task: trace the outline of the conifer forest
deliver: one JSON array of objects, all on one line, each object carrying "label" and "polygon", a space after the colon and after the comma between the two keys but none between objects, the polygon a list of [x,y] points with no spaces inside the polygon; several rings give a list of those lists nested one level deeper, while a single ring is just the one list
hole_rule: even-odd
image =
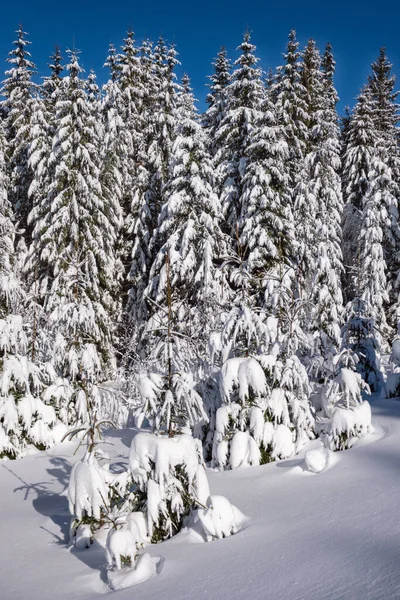
[{"label": "conifer forest", "polygon": [[[247,518],[223,496],[210,496],[206,467],[220,471],[266,464],[296,456],[311,440],[322,439],[322,447],[305,454],[309,471],[321,472],[334,452],[348,449],[372,430],[369,394],[395,398],[400,392],[400,220],[400,155],[396,79],[384,48],[380,49],[353,107],[338,115],[334,56],[330,43],[320,50],[312,38],[302,49],[293,30],[282,44],[282,64],[265,72],[247,30],[231,58],[222,46],[210,68],[205,112],[198,112],[189,76],[177,79],[178,50],[164,39],[137,41],[130,29],[120,47],[111,46],[105,59],[108,81],[99,87],[94,71],[84,72],[80,51],[54,49],[47,73],[37,74],[29,37],[21,25],[10,48],[0,97],[0,459],[10,462],[67,441],[87,445],[86,454],[73,466],[68,494],[75,545],[83,548],[100,531],[105,529],[110,588],[119,589],[135,584],[139,570],[153,575],[161,564],[148,554],[134,555],[144,539],[159,542],[179,532],[191,516],[202,525],[206,541],[239,532]],[[113,477],[98,450],[105,430],[134,429],[128,469]]]}]

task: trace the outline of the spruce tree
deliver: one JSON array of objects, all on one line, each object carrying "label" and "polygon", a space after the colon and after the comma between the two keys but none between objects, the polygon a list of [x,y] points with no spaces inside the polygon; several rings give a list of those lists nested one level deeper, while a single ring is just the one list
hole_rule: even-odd
[{"label": "spruce tree", "polygon": [[[182,90],[177,99],[177,120],[176,138],[171,150],[171,175],[164,191],[165,202],[162,207],[153,244],[159,249],[150,272],[150,283],[145,291],[150,303],[151,318],[145,332],[146,346],[154,348],[153,364],[164,378],[159,401],[151,407],[152,419],[158,428],[167,419],[167,427],[178,428],[186,423],[193,426],[206,419],[201,400],[194,388],[193,377],[205,359],[208,336],[217,325],[219,311],[216,309],[224,294],[222,275],[217,266],[217,260],[225,253],[223,238],[219,225],[221,214],[218,198],[213,191],[213,173],[210,158],[207,151],[205,134],[196,115],[188,77],[184,76]],[[165,346],[165,353],[159,350]]]},{"label": "spruce tree", "polygon": [[360,271],[359,240],[364,199],[370,184],[370,178],[372,170],[372,162],[377,144],[377,134],[373,120],[373,100],[369,88],[364,88],[357,99],[357,103],[349,120],[343,154],[342,180],[343,194],[345,204],[343,222],[343,252],[345,269],[344,286],[347,300],[350,301],[360,294],[360,284],[359,279]]},{"label": "spruce tree", "polygon": [[6,72],[6,78],[3,82],[2,95],[6,97],[1,103],[4,116],[5,133],[7,141],[7,166],[10,180],[9,193],[9,200],[14,208],[19,225],[26,230],[25,236],[29,244],[30,236],[30,229],[27,225],[27,219],[31,206],[28,195],[28,190],[32,180],[32,176],[28,164],[28,149],[30,137],[30,128],[34,102],[33,97],[36,87],[32,80],[36,67],[30,59],[31,55],[27,48],[31,43],[26,38],[27,34],[20,25],[17,31],[17,39],[13,42],[14,48],[10,51],[7,60],[11,67]]},{"label": "spruce tree", "polygon": [[387,223],[383,230],[383,243],[386,265],[386,274],[389,292],[389,320],[397,329],[400,315],[399,304],[400,280],[399,276],[400,264],[400,239],[399,216],[400,182],[400,160],[399,137],[397,126],[399,122],[398,106],[396,102],[399,92],[393,91],[397,80],[391,71],[392,66],[387,58],[385,48],[381,48],[378,58],[372,65],[372,75],[367,79],[374,103],[373,119],[379,138],[379,144],[381,160],[388,167],[385,176],[389,178],[385,183],[385,190],[383,200],[384,206],[387,213]]},{"label": "spruce tree", "polygon": [[68,76],[64,80],[63,93],[57,103],[57,125],[49,161],[49,169],[53,175],[47,193],[37,205],[32,215],[34,244],[41,264],[39,276],[39,289],[42,296],[43,308],[49,319],[54,341],[54,364],[59,375],[73,386],[73,398],[60,398],[59,413],[65,422],[74,423],[79,419],[86,420],[88,407],[96,408],[99,402],[98,383],[109,376],[114,363],[110,314],[113,308],[111,289],[115,276],[114,248],[119,220],[119,207],[114,198],[104,196],[99,182],[100,170],[99,166],[100,148],[96,118],[86,94],[77,52],[69,52]]},{"label": "spruce tree", "polygon": [[257,67],[258,59],[254,54],[256,48],[250,41],[250,33],[246,32],[242,42],[238,48],[241,53],[240,57],[235,61],[236,68],[233,74],[232,82],[226,87],[226,93],[228,97],[228,109],[216,132],[216,141],[218,148],[215,158],[216,171],[218,190],[221,200],[223,213],[226,221],[225,229],[230,235],[232,240],[236,240],[236,228],[241,213],[240,200],[242,195],[243,179],[246,163],[246,150],[252,140],[252,135],[260,114],[260,109],[264,96],[264,89],[262,81],[262,71]]},{"label": "spruce tree", "polygon": [[57,421],[56,415],[52,406],[46,405],[40,397],[49,378],[49,372],[43,364],[35,364],[31,359],[27,327],[24,317],[26,298],[20,281],[16,272],[17,263],[15,249],[16,233],[11,206],[7,196],[9,184],[5,163],[6,145],[2,122],[0,122],[0,458],[17,458],[23,456],[31,446],[41,449],[46,448],[61,439],[54,427]]},{"label": "spruce tree", "polygon": [[153,53],[153,70],[149,68],[149,57],[147,51],[144,55],[147,80],[151,85],[154,95],[145,99],[150,108],[145,123],[143,144],[140,156],[140,167],[132,228],[135,238],[132,253],[132,260],[129,278],[132,283],[130,292],[128,310],[140,329],[147,321],[150,313],[148,303],[143,294],[144,289],[148,286],[150,270],[158,250],[156,229],[161,208],[165,202],[165,189],[170,177],[171,153],[176,134],[176,81],[175,68],[178,63],[176,49],[172,46],[168,47],[161,37]]},{"label": "spruce tree", "polygon": [[286,64],[277,68],[277,77],[271,88],[272,93],[276,100],[277,109],[280,122],[284,128],[284,133],[288,148],[288,155],[287,166],[289,181],[289,188],[293,204],[294,202],[294,194],[299,182],[307,147],[308,130],[307,126],[308,118],[306,99],[306,91],[301,80],[301,66],[299,44],[296,38],[296,33],[293,29],[289,35],[289,39],[286,52],[283,56]]},{"label": "spruce tree", "polygon": [[[311,330],[313,337],[313,357],[317,364],[322,362],[331,371],[333,366],[333,359],[340,347],[340,330],[343,308],[341,288],[342,261],[341,242],[342,237],[341,226],[343,207],[340,174],[341,163],[340,158],[340,135],[336,105],[338,99],[333,80],[335,64],[329,43],[322,61],[322,82],[321,91],[317,99],[314,118],[316,124],[311,132],[312,148],[307,157],[309,164],[309,187],[316,209],[314,227],[314,240],[317,257],[316,264],[312,266],[311,294],[310,299],[312,307],[311,314]],[[313,224],[309,222],[310,229]]]},{"label": "spruce tree", "polygon": [[219,126],[225,117],[228,107],[229,95],[227,89],[232,80],[231,71],[231,64],[225,48],[221,47],[216,59],[213,63],[214,71],[213,75],[209,76],[210,83],[208,84],[209,92],[206,99],[208,106],[203,118],[203,123],[207,133],[210,151],[213,157],[217,150],[217,146],[215,136]]}]

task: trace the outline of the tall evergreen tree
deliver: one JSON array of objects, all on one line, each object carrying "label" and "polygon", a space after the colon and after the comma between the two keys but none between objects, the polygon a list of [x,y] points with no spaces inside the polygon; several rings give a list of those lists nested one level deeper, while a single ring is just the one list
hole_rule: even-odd
[{"label": "tall evergreen tree", "polygon": [[400,186],[400,158],[399,135],[397,128],[400,118],[396,101],[399,92],[394,91],[396,79],[392,72],[392,66],[387,58],[385,48],[381,48],[379,56],[372,66],[372,74],[369,78],[368,83],[374,103],[373,119],[379,138],[381,160],[388,168],[385,175],[390,179],[385,184],[384,205],[388,215],[387,224],[383,231],[383,242],[386,264],[386,271],[389,293],[389,310],[390,320],[397,328],[400,316],[399,302],[400,284],[399,274],[400,270],[400,239],[399,216]]},{"label": "tall evergreen tree", "polygon": [[236,68],[233,74],[232,82],[227,86],[226,91],[228,98],[228,108],[225,116],[216,132],[216,139],[218,150],[215,159],[217,174],[217,183],[226,222],[225,231],[230,234],[233,240],[237,239],[236,230],[238,221],[241,213],[240,200],[242,195],[243,179],[246,163],[246,149],[252,141],[253,132],[260,115],[260,109],[264,96],[264,87],[262,81],[262,71],[257,67],[258,59],[254,54],[256,48],[250,41],[250,33],[246,32],[242,42],[238,48],[241,53],[240,57],[235,61]]},{"label": "tall evergreen tree", "polygon": [[150,269],[158,250],[156,229],[161,208],[165,202],[165,191],[170,175],[171,153],[176,134],[176,81],[175,68],[178,63],[176,49],[172,46],[168,47],[161,37],[154,51],[154,68],[149,70],[148,58],[144,55],[147,72],[146,78],[153,84],[154,98],[147,98],[147,102],[151,107],[145,127],[145,133],[142,151],[135,211],[132,227],[132,231],[136,236],[132,252],[132,260],[129,278],[132,283],[129,301],[129,311],[140,328],[148,321],[148,304],[143,293],[149,282]]},{"label": "tall evergreen tree", "polygon": [[15,249],[16,234],[11,206],[7,196],[9,181],[6,171],[5,158],[6,146],[2,123],[0,121],[0,457],[15,458],[22,457],[31,445],[41,449],[46,448],[59,440],[54,429],[57,419],[53,407],[46,405],[40,397],[46,384],[46,369],[32,361],[24,316],[25,297],[23,289],[16,273],[17,263]]},{"label": "tall evergreen tree", "polygon": [[[3,82],[2,93],[5,98],[2,102],[2,110],[5,117],[5,134],[8,142],[7,153],[7,163],[10,180],[9,199],[15,211],[18,222],[23,228],[27,228],[27,218],[31,207],[28,195],[28,190],[31,183],[32,177],[28,164],[28,149],[30,138],[30,128],[34,102],[33,95],[36,87],[32,80],[32,76],[37,68],[30,59],[31,55],[27,48],[30,44],[26,37],[27,35],[20,26],[17,31],[17,39],[13,42],[14,48],[10,51],[7,60],[11,67],[6,72],[6,78]],[[30,238],[30,227],[25,234],[28,242]]]},{"label": "tall evergreen tree", "polygon": [[343,251],[345,270],[344,281],[347,301],[351,301],[361,293],[360,282],[360,271],[359,238],[360,234],[364,199],[369,188],[372,169],[372,162],[378,140],[373,118],[373,101],[370,89],[366,86],[358,97],[357,102],[348,124],[343,155],[342,180],[343,196],[345,201],[343,224]]},{"label": "tall evergreen tree", "polygon": [[219,312],[216,308],[221,301],[224,291],[221,271],[216,267],[216,260],[224,253],[223,238],[219,225],[221,214],[218,198],[213,191],[213,174],[210,157],[207,152],[205,134],[195,113],[194,102],[188,78],[184,77],[177,108],[178,119],[175,142],[171,150],[171,175],[164,191],[165,202],[161,210],[154,243],[159,249],[150,272],[150,282],[145,292],[150,302],[151,317],[145,334],[147,347],[154,349],[156,369],[162,374],[163,382],[158,401],[149,406],[152,419],[159,427],[166,419],[167,425],[175,428],[186,423],[192,426],[206,418],[201,400],[195,391],[191,375],[205,358],[208,336],[217,324]]},{"label": "tall evergreen tree", "polygon": [[114,248],[119,220],[119,206],[113,197],[104,197],[99,181],[99,168],[100,144],[96,119],[85,92],[85,82],[79,77],[82,70],[79,64],[77,51],[69,52],[70,58],[62,96],[57,103],[57,125],[48,166],[54,175],[46,195],[37,204],[32,215],[34,243],[40,260],[39,287],[45,312],[49,316],[54,342],[54,364],[60,376],[71,382],[74,389],[73,398],[61,398],[60,413],[64,421],[71,423],[87,418],[87,407],[98,403],[99,397],[97,383],[108,376],[113,362],[111,313],[112,309],[111,289],[115,276]]},{"label": "tall evergreen tree", "polygon": [[[340,346],[340,328],[343,309],[343,302],[341,290],[341,275],[343,270],[341,246],[342,233],[341,226],[343,207],[340,174],[341,163],[340,158],[340,135],[336,105],[338,99],[333,80],[335,65],[330,45],[328,43],[322,62],[322,86],[315,109],[315,125],[311,133],[312,141],[312,149],[308,156],[310,178],[309,186],[316,208],[314,227],[314,243],[316,244],[317,260],[314,266],[310,300],[312,305],[311,318],[311,331],[313,335],[315,357],[318,362],[319,356],[332,371],[332,361]],[[310,221],[309,226],[313,225]]]},{"label": "tall evergreen tree", "polygon": [[231,73],[231,64],[226,51],[225,47],[221,47],[216,59],[213,63],[214,69],[213,75],[209,76],[210,83],[208,84],[209,92],[206,99],[208,106],[203,118],[203,123],[208,135],[209,147],[213,157],[217,151],[215,135],[218,128],[225,117],[228,107],[229,95],[227,91],[227,87],[231,82],[232,78]]},{"label": "tall evergreen tree", "polygon": [[286,52],[283,56],[286,64],[277,68],[277,78],[272,87],[272,92],[276,99],[276,103],[279,119],[284,128],[285,137],[288,147],[288,154],[287,167],[289,179],[290,193],[294,204],[294,194],[299,182],[307,147],[308,129],[307,125],[308,117],[306,98],[306,91],[301,79],[301,66],[299,44],[296,38],[296,33],[293,29],[289,35],[289,39]]}]

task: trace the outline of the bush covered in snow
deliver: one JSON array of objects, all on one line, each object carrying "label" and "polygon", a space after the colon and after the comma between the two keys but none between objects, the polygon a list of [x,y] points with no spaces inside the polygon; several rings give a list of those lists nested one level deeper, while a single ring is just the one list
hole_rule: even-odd
[{"label": "bush covered in snow", "polygon": [[[325,415],[329,420],[329,426],[326,432],[328,436],[328,441],[332,450],[343,450],[351,447],[354,443],[355,439],[363,436],[371,430],[371,409],[368,402],[362,400],[362,391],[370,392],[369,387],[362,378],[360,374],[346,367],[339,366],[336,376],[329,383],[326,390],[326,394],[323,402]],[[341,360],[339,355],[336,360]]]},{"label": "bush covered in snow", "polygon": [[232,468],[262,464],[278,459],[287,458],[300,450],[303,444],[313,436],[313,417],[308,400],[309,388],[306,371],[296,356],[281,360],[272,354],[253,357],[240,357],[228,359],[221,368],[220,377],[220,391],[222,403],[216,414],[214,443],[212,464],[220,468]]},{"label": "bush covered in snow", "polygon": [[201,458],[202,451],[201,446],[193,437],[187,434],[183,434],[172,437],[157,436],[147,433],[138,433],[132,440],[129,456],[130,469],[134,483],[138,486],[139,506],[146,513],[148,532],[153,542],[161,541],[177,533],[182,526],[183,520],[199,503],[204,505],[209,496],[208,484]]}]

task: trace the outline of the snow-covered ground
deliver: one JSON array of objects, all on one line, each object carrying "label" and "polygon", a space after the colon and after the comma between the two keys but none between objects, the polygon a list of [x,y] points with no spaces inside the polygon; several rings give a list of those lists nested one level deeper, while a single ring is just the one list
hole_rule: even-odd
[{"label": "snow-covered ground", "polygon": [[[317,475],[306,470],[304,455],[269,465],[226,472],[209,472],[211,493],[224,495],[250,518],[246,527],[235,536],[209,543],[197,543],[194,533],[184,532],[162,544],[149,547],[145,550],[165,559],[161,572],[141,585],[115,593],[119,599],[152,600],[258,600],[400,600],[400,522],[398,517],[400,500],[400,402],[395,400],[376,400],[372,404],[375,433],[360,441],[353,449],[333,454],[326,470]],[[72,456],[76,444],[66,443],[53,450],[16,461],[0,462],[0,513],[1,517],[0,600],[92,600],[103,594],[111,593],[106,584],[106,562],[103,549],[97,542],[88,550],[72,550],[67,547],[69,516],[66,492],[71,465],[77,460]],[[108,435],[114,446],[103,446],[111,456],[114,470],[127,460],[132,431],[125,430]],[[320,447],[318,440],[308,445],[306,449]]]}]

